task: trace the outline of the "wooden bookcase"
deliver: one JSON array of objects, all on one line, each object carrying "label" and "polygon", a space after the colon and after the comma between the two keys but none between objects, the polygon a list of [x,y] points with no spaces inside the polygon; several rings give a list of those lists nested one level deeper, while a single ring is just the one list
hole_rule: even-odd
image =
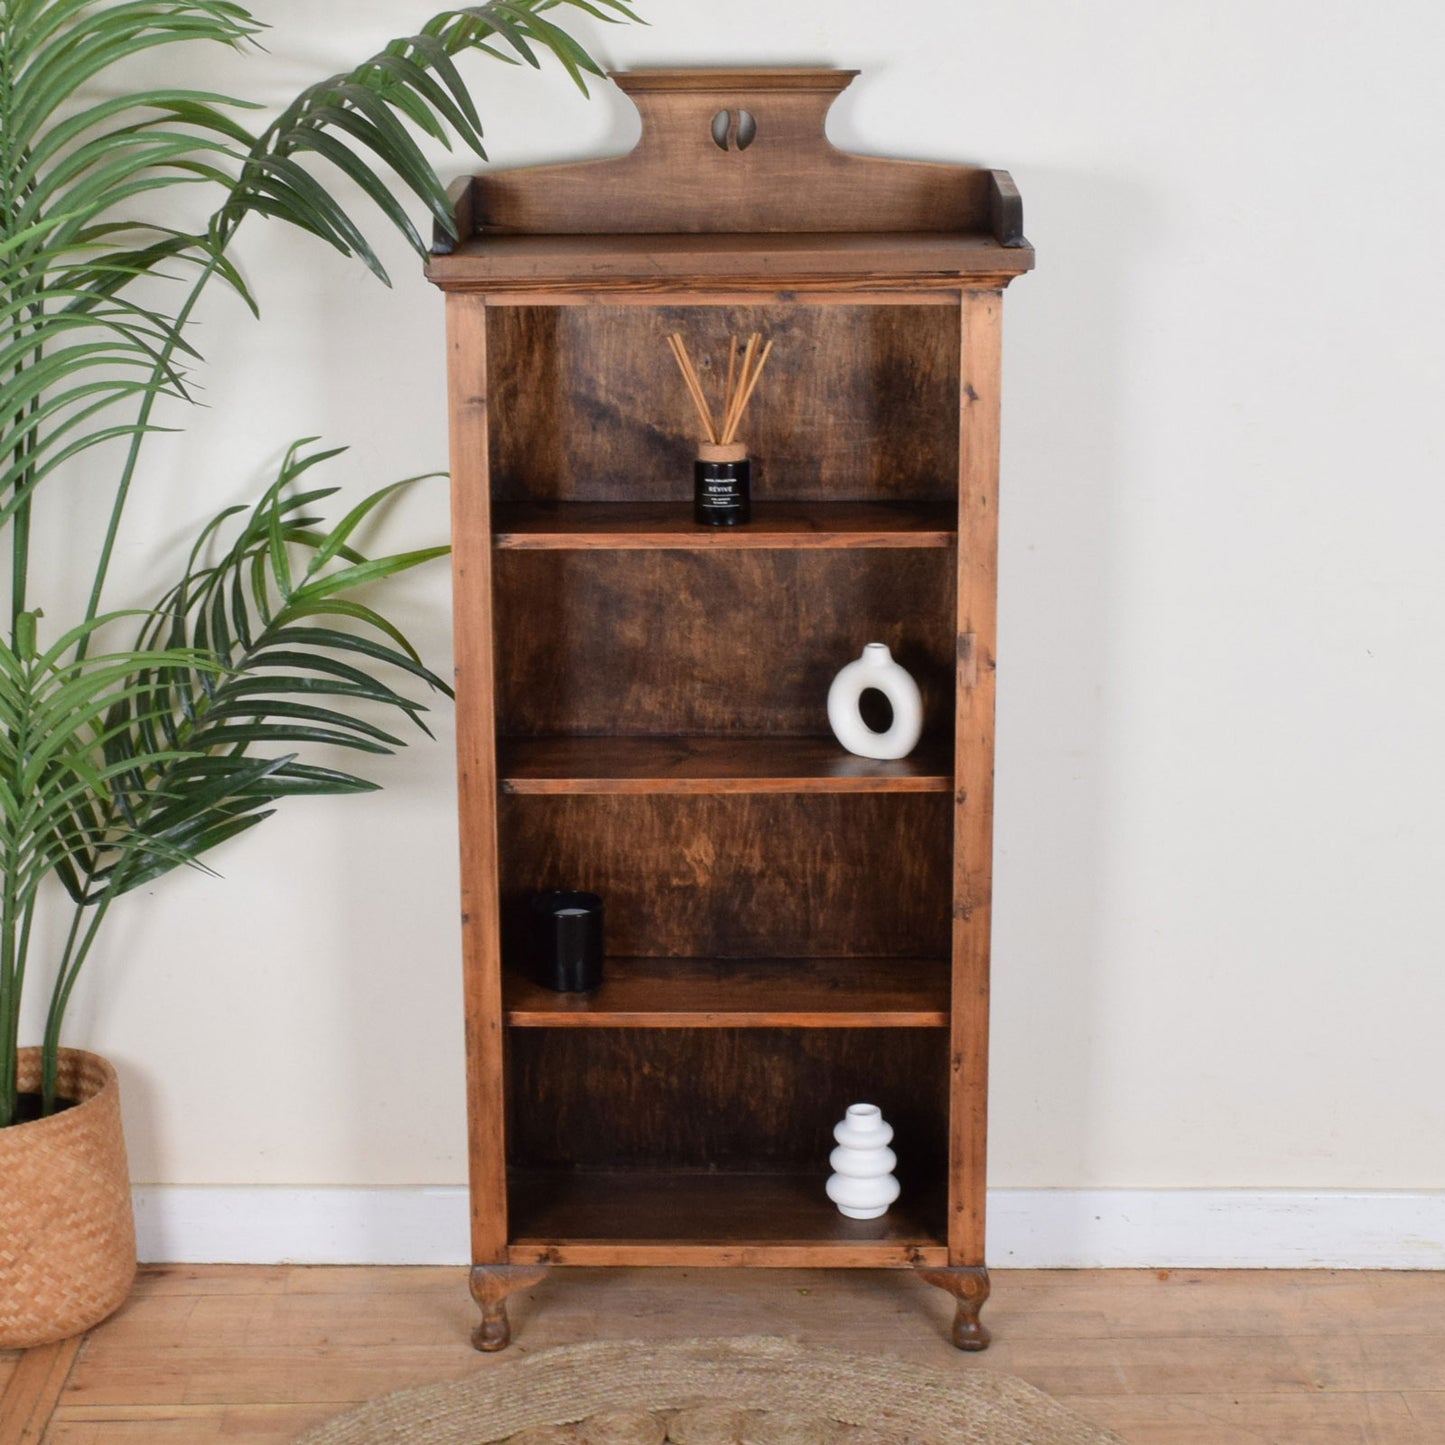
[{"label": "wooden bookcase", "polygon": [[[958,1298],[954,1343],[983,1349],[984,1227],[1001,289],[1033,263],[1012,182],[996,170],[850,157],[824,139],[825,112],[853,71],[642,71],[613,77],[643,112],[643,141],[622,159],[485,174],[454,189],[461,243],[439,239],[428,274],[446,292],[453,460],[457,681],[473,1256],[479,1349],[507,1344],[506,1296],[556,1265],[912,1267]],[[755,466],[751,525],[708,529],[690,520],[695,423],[664,338],[680,330],[696,357],[725,356],[727,336],[759,329],[777,342],[745,431]],[[874,763],[846,754],[829,735],[824,703],[831,676],[869,641],[884,641],[921,684],[924,740],[904,762]],[[519,923],[530,893],[584,887],[606,899],[606,982],[589,996],[557,995],[526,980]],[[823,1195],[832,1125],[858,1099],[878,1103],[895,1127],[902,1197],[881,1221],[847,1221]],[[741,112],[755,118],[756,138],[737,145]]]}]

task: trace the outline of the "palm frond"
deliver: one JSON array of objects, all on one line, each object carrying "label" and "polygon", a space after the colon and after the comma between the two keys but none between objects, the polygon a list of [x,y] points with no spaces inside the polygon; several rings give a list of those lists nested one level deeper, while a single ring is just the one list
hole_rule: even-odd
[{"label": "palm frond", "polygon": [[[217,278],[257,308],[227,249],[246,215],[270,215],[309,232],[385,277],[370,231],[376,213],[420,254],[427,246],[410,212],[417,200],[445,231],[453,225],[442,184],[413,135],[483,153],[482,120],[456,62],[467,53],[535,67],[550,53],[582,89],[599,67],[556,20],[566,10],[607,22],[637,19],[625,0],[503,0],[446,9],[351,70],[310,88],[258,135],[247,125],[248,104],[210,91],[169,86],[116,93],[113,66],[188,42],[247,48],[265,27],[237,0],[0,0],[0,522],[10,549],[10,634],[0,638],[0,1128],[13,1121],[20,1004],[38,889],[53,873],[77,906],[56,964],[43,1045],[45,1098],[53,1106],[61,1025],[71,992],[113,899],[178,866],[204,867],[209,851],[265,819],[282,796],[370,791],[374,783],[313,755],[318,744],[366,757],[400,745],[399,720],[425,730],[423,705],[407,694],[414,682],[447,692],[398,627],[367,600],[372,585],[442,554],[442,547],[368,558],[356,540],[393,488],[366,499],[328,530],[313,511],[332,492],[300,480],[330,453],[302,443],[253,510],[228,509],[202,531],[184,571],[128,650],[93,653],[118,617],[100,612],[111,560],[155,406],[163,398],[189,399],[190,371],[200,360],[186,333],[200,295]],[[41,650],[38,615],[26,598],[35,493],[68,473],[81,454],[115,442],[122,452],[83,622]],[[209,222],[192,232],[157,219],[157,202],[186,195],[177,188],[216,188]],[[362,193],[361,213],[332,192],[336,171]]]},{"label": "palm frond", "polygon": [[[187,395],[180,358],[194,354],[181,334],[185,311],[135,303],[119,293],[133,281],[160,274],[169,262],[199,266],[235,284],[235,270],[210,251],[209,238],[147,225],[125,213],[154,194],[181,185],[230,184],[254,138],[230,112],[246,107],[215,93],[166,87],[90,103],[84,94],[103,72],[127,58],[160,46],[192,41],[242,45],[261,28],[243,7],[224,0],[130,0],[104,5],[81,0],[5,0],[0,55],[0,499],[0,526],[13,522],[23,554],[34,491],[84,451],[123,438],[135,442],[150,431],[150,408],[158,397]],[[15,610],[24,607],[24,557],[16,564]],[[131,414],[124,422],[105,415],[119,405]]]},{"label": "palm frond", "polygon": [[127,0],[98,6],[93,0],[31,0],[27,3],[13,3],[7,35],[8,62],[13,78],[13,101],[8,108],[6,149],[15,157],[41,143],[43,126],[75,99],[96,77],[128,58],[163,45],[186,41],[207,41],[236,47],[255,37],[263,29],[243,6],[223,0]]},{"label": "palm frond", "polygon": [[[287,454],[277,478],[242,521],[233,507],[205,527],[202,538],[214,543],[229,521],[240,525],[218,560],[205,563],[199,543],[184,573],[142,625],[136,652],[145,661],[106,719],[105,752],[115,807],[127,820],[126,857],[97,871],[98,890],[127,891],[199,856],[257,819],[257,811],[289,795],[368,791],[375,784],[352,773],[302,760],[303,752],[321,746],[383,756],[402,746],[402,738],[373,719],[390,711],[425,731],[424,706],[375,674],[345,660],[348,652],[449,694],[447,685],[423,665],[392,624],[346,595],[447,553],[440,546],[369,559],[350,545],[359,528],[391,495],[422,478],[397,483],[365,498],[329,530],[319,530],[306,510],[335,489],[295,490],[305,473],[337,452],[299,443]],[[368,628],[362,633],[307,625],[341,603]],[[208,657],[209,666],[191,666],[183,658]]]},{"label": "palm frond", "polygon": [[449,147],[452,133],[485,160],[481,119],[454,59],[470,50],[539,67],[539,51],[553,54],[585,93],[585,75],[603,73],[582,45],[539,13],[564,4],[606,21],[636,20],[625,0],[492,0],[488,4],[442,10],[416,34],[396,40],[352,70],[309,87],[261,135],[245,163],[234,191],[212,220],[213,235],[222,239],[249,213],[279,218],[310,232],[344,254],[358,256],[379,279],[389,283],[387,273],[360,224],[347,215],[329,189],[304,183],[299,157],[311,152],[332,163],[355,182],[419,254],[427,253],[423,237],[392,194],[388,172],[425,205],[432,218],[450,234],[454,225],[444,186],[408,131],[408,122]]},{"label": "palm frond", "polygon": [[[74,629],[42,655],[34,643],[33,613],[16,649],[0,640],[0,825],[0,858],[7,883],[19,900],[33,897],[43,878],[65,861],[85,868],[106,849],[124,845],[114,830],[111,787],[135,758],[124,761],[105,756],[111,729],[107,721],[121,708],[139,718],[154,706],[137,674],[146,666],[180,667],[198,671],[216,670],[216,660],[196,650],[134,651],[95,655],[78,662],[67,657],[81,629]],[[182,761],[180,752],[147,753],[144,766],[152,769]],[[97,632],[130,614],[117,614],[94,620],[83,631]]]}]

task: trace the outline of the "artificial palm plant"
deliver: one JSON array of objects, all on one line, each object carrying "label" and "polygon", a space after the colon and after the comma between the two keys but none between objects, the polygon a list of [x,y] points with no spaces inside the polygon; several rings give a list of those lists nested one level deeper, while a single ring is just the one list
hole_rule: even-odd
[{"label": "artificial palm plant", "polygon": [[[448,9],[350,71],[310,87],[263,129],[245,124],[252,107],[230,97],[174,87],[106,97],[105,73],[143,50],[208,43],[247,48],[264,27],[243,5],[227,0],[0,0],[0,529],[8,533],[9,615],[0,656],[0,1128],[19,1121],[16,1066],[20,1009],[39,909],[52,900],[71,910],[59,956],[42,961],[51,998],[43,1041],[42,1114],[57,1108],[56,1062],[66,1006],[111,907],[121,896],[262,821],[282,796],[370,790],[370,781],[307,759],[317,745],[385,754],[402,741],[378,720],[388,714],[420,725],[423,707],[403,690],[408,682],[446,688],[361,590],[440,554],[440,547],[368,559],[352,545],[390,487],[326,526],[316,508],[336,489],[310,486],[310,469],[336,453],[299,443],[254,506],[229,508],[203,529],[175,584],[148,608],[104,611],[111,558],[159,401],[188,398],[188,373],[197,360],[187,326],[208,285],[228,285],[256,305],[229,252],[239,227],[254,214],[297,225],[387,278],[367,235],[330,180],[425,252],[425,243],[395,191],[411,192],[442,228],[453,225],[442,185],[411,131],[483,153],[480,118],[455,60],[469,51],[532,65],[550,51],[581,86],[595,63],[546,13],[564,7],[607,21],[633,17],[623,0],[508,0]],[[62,622],[37,603],[30,565],[32,529],[63,522],[65,490],[78,458],[97,447],[114,467],[114,494],[83,614]],[[193,231],[164,224],[146,209],[179,186],[208,191],[209,222]]]}]

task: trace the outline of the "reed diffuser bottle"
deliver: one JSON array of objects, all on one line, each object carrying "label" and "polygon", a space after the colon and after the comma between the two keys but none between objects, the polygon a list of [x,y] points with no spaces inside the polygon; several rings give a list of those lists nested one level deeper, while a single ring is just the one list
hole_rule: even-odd
[{"label": "reed diffuser bottle", "polygon": [[704,442],[699,445],[697,459],[694,464],[694,520],[703,525],[727,526],[745,523],[751,520],[751,464],[745,443],[716,444]]},{"label": "reed diffuser bottle", "polygon": [[694,468],[694,520],[701,525],[729,526],[747,523],[751,518],[751,463],[746,444],[737,439],[737,432],[774,343],[762,344],[761,334],[754,331],[742,349],[736,336],[731,337],[721,425],[715,422],[699,376],[680,334],[667,338],[703,427],[704,439],[700,442]]}]

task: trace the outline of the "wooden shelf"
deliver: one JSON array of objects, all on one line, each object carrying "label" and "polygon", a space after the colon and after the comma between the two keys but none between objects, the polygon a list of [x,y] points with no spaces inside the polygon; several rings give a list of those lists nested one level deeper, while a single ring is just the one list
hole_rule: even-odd
[{"label": "wooden shelf", "polygon": [[941,793],[953,790],[953,765],[946,744],[926,738],[909,758],[887,762],[855,757],[830,738],[613,737],[512,739],[499,741],[499,787],[504,794],[603,794],[850,793]]},{"label": "wooden shelf", "polygon": [[878,958],[728,960],[640,958],[608,958],[603,985],[591,994],[562,994],[539,986],[511,971],[504,981],[504,1015],[513,1028],[945,1028],[949,1022],[949,964],[944,959]]},{"label": "wooden shelf", "polygon": [[818,502],[754,502],[751,522],[735,527],[707,527],[693,521],[691,502],[614,502],[496,503],[493,515],[493,543],[497,548],[523,550],[778,550],[892,548],[944,548],[956,545],[956,507],[949,503]]},{"label": "wooden shelf", "polygon": [[731,1174],[664,1170],[600,1172],[512,1171],[509,1182],[509,1262],[592,1265],[765,1266],[787,1267],[940,1265],[947,1262],[942,1190],[919,1197],[905,1185],[902,1197],[881,1219],[864,1221],[845,1219],[825,1196],[826,1160],[819,1169],[808,1173]]},{"label": "wooden shelf", "polygon": [[849,286],[877,291],[895,286],[906,303],[918,304],[929,288],[957,288],[982,277],[999,285],[1033,267],[1033,249],[980,233],[912,232],[768,232],[761,233],[511,234],[488,233],[463,242],[448,254],[432,253],[427,270],[428,278],[443,289],[499,289],[498,301],[514,300],[529,287],[637,288],[649,296],[665,290],[672,304],[679,304],[682,285],[768,284],[791,290],[817,284],[846,293]]}]

